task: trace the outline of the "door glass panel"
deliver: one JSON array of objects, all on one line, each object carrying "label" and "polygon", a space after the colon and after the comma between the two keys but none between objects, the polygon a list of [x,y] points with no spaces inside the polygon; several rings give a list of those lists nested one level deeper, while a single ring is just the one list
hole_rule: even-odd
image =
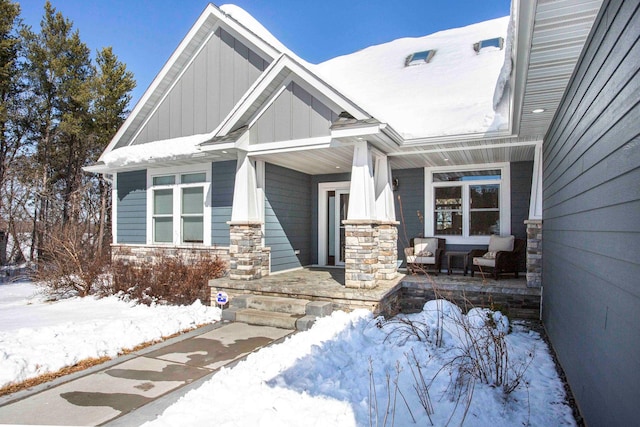
[{"label": "door glass panel", "polygon": [[335,193],[330,191],[328,199],[328,254],[327,265],[335,265],[336,245],[336,218],[335,214],[336,210],[335,203]]},{"label": "door glass panel", "polygon": [[340,231],[340,239],[339,243],[340,249],[340,262],[344,262],[345,258],[345,250],[346,238],[345,227],[342,223],[342,221],[347,219],[348,214],[349,194],[347,193],[340,193],[339,225]]}]

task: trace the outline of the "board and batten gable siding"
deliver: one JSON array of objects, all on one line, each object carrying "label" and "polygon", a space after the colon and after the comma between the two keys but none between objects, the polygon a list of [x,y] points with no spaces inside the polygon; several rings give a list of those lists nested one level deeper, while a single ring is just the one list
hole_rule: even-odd
[{"label": "board and batten gable siding", "polygon": [[118,173],[116,177],[117,193],[116,209],[117,215],[117,222],[116,226],[117,234],[117,243],[122,244],[146,244],[146,211],[147,207],[146,192],[146,182],[147,170],[137,170],[139,171],[123,172]]},{"label": "board and batten gable siding", "polygon": [[213,162],[212,167],[211,197],[212,211],[211,218],[212,222],[211,233],[211,243],[215,246],[228,246],[230,242],[230,228],[227,222],[231,220],[236,168],[237,161],[225,161],[223,162]]},{"label": "board and batten gable siding", "polygon": [[290,82],[286,88],[264,112],[251,128],[250,140],[252,144],[258,143],[286,141],[325,136],[329,136],[331,123],[337,119],[339,115],[294,82]]},{"label": "board and batten gable siding", "polygon": [[271,249],[271,272],[277,272],[310,265],[311,219],[311,176],[267,163],[265,167],[265,245]]},{"label": "board and batten gable siding", "polygon": [[244,94],[270,63],[222,28],[218,28],[201,51],[197,55],[168,94],[162,101],[135,139],[133,144],[141,144],[154,141],[210,132],[218,126]]},{"label": "board and batten gable siding", "polygon": [[588,426],[637,426],[640,390],[640,62],[640,4],[635,1],[605,1],[563,99],[544,141],[543,158],[543,278],[544,292],[543,323]]}]

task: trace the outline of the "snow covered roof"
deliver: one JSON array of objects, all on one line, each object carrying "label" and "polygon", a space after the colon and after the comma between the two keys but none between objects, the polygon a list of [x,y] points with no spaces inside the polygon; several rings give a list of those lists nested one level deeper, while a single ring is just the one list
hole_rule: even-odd
[{"label": "snow covered roof", "polygon": [[[510,17],[504,17],[460,28],[453,29],[418,38],[405,38],[370,47],[354,53],[329,60],[311,69],[379,120],[389,124],[406,139],[476,133],[500,130],[508,125],[508,118],[494,111],[493,104],[494,93],[497,86],[504,86],[504,80],[510,76],[501,74],[507,48],[487,47],[477,53],[472,46],[479,41],[499,37],[507,38]],[[408,55],[428,50],[436,51],[428,63],[405,66]]]},{"label": "snow covered roof", "polygon": [[[263,79],[258,79],[219,127],[206,134],[187,136],[146,143],[141,146],[126,146],[115,149],[116,145],[133,122],[140,121],[138,115],[157,101],[153,97],[157,86],[165,81],[168,71],[181,66],[178,60],[191,52],[188,48],[202,26],[207,25],[207,17],[213,15],[228,22],[235,29],[267,50],[275,60],[264,74],[273,73],[274,64],[283,63],[319,91],[364,120],[371,118],[386,126],[406,141],[416,138],[444,137],[458,135],[480,134],[508,129],[508,111],[495,112],[494,107],[494,91],[502,100],[502,90],[510,76],[510,57],[504,54],[510,51],[509,16],[418,38],[404,38],[375,46],[316,65],[306,62],[291,51],[249,14],[238,6],[226,4],[220,7],[209,6],[173,55],[103,154],[98,165],[88,168],[98,170],[124,167],[138,163],[176,160],[201,153],[201,144],[224,137],[223,133],[234,130],[224,128],[238,108],[249,101]],[[478,54],[473,48],[476,42],[503,36],[507,41],[505,48],[494,47],[482,48]],[[407,58],[414,54],[414,58],[426,51],[431,51],[426,61],[418,65],[406,65]]]}]

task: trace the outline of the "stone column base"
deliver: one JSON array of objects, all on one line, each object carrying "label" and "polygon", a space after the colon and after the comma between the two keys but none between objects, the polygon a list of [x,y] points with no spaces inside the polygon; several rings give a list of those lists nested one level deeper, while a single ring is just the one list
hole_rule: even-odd
[{"label": "stone column base", "polygon": [[235,280],[252,280],[262,278],[265,270],[263,266],[265,250],[262,246],[262,222],[230,222],[230,244],[229,248],[230,266],[229,278]]},{"label": "stone column base", "polygon": [[538,288],[542,287],[542,220],[526,220],[525,223],[527,227],[527,237],[526,260],[527,271],[526,275],[527,281],[527,287]]},{"label": "stone column base", "polygon": [[377,287],[377,280],[389,280],[395,278],[397,273],[397,222],[389,222],[366,220],[349,220],[342,222],[345,226],[345,286],[349,288],[360,288],[371,289]]}]

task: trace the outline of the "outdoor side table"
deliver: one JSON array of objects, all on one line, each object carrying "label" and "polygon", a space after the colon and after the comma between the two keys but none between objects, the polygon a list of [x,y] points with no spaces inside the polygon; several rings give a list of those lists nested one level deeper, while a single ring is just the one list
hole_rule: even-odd
[{"label": "outdoor side table", "polygon": [[451,275],[452,269],[452,259],[456,257],[461,257],[463,260],[463,275],[465,276],[467,275],[469,258],[469,252],[450,251],[452,252],[446,252],[447,258],[448,275]]}]

